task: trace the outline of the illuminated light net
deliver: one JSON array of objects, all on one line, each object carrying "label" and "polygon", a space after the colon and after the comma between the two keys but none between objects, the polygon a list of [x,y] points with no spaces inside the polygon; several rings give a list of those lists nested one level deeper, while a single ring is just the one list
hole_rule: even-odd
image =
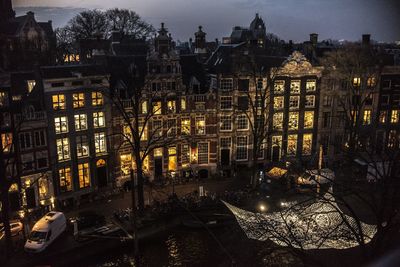
[{"label": "illuminated light net", "polygon": [[295,205],[282,211],[275,212],[264,214],[251,212],[241,209],[223,201],[224,204],[229,208],[236,218],[239,225],[246,234],[248,238],[263,241],[268,239],[281,246],[289,246],[306,250],[313,249],[345,249],[359,246],[362,235],[365,244],[371,241],[377,230],[376,225],[371,225],[360,222],[360,224],[353,218],[342,213],[337,205],[333,200],[327,197],[310,205]]}]

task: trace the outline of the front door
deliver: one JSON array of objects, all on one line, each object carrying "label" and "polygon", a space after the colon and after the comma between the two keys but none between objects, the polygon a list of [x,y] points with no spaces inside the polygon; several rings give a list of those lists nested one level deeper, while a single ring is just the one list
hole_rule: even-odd
[{"label": "front door", "polygon": [[162,177],[163,171],[163,164],[162,157],[157,157],[155,158],[154,159],[154,168],[155,166],[154,174],[155,178],[159,178]]},{"label": "front door", "polygon": [[105,166],[100,166],[102,167],[97,167],[97,173],[98,185],[99,187],[103,187],[107,186],[107,167]]},{"label": "front door", "polygon": [[221,149],[221,165],[224,166],[229,166],[230,164],[230,149]]},{"label": "front door", "polygon": [[280,159],[280,147],[275,145],[275,146],[272,147],[272,161],[275,162],[279,161]]}]

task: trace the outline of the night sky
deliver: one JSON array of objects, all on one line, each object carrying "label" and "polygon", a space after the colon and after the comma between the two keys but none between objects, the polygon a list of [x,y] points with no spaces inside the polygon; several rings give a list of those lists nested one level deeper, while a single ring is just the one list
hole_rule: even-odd
[{"label": "night sky", "polygon": [[75,14],[84,9],[105,9],[115,7],[132,9],[157,28],[163,21],[176,40],[187,41],[197,29],[198,25],[202,25],[207,34],[207,39],[212,40],[230,35],[233,26],[248,26],[256,12],[260,14],[266,24],[268,32],[274,33],[284,40],[305,41],[312,32],[319,33],[320,39],[333,39],[360,40],[362,33],[370,33],[373,40],[390,42],[400,40],[400,0],[390,0],[238,0],[87,0],[14,0],[13,4],[18,16],[30,10],[34,11],[38,20],[43,21],[52,20],[54,27],[62,26]]}]

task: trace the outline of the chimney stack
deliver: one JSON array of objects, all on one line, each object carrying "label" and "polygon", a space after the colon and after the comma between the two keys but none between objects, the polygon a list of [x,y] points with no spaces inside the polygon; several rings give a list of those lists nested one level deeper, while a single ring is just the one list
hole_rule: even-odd
[{"label": "chimney stack", "polygon": [[370,43],[370,36],[372,35],[368,34],[363,34],[362,37],[362,44],[365,45],[369,45]]},{"label": "chimney stack", "polygon": [[310,41],[314,47],[315,46],[316,46],[318,42],[318,34],[316,33],[311,33],[310,36]]}]

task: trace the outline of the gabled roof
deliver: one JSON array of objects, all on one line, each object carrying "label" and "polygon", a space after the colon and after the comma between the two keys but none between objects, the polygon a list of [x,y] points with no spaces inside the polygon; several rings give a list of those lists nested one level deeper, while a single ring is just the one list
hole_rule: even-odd
[{"label": "gabled roof", "polygon": [[68,78],[75,78],[79,76],[82,77],[94,76],[103,75],[109,75],[104,66],[98,65],[70,65],[66,66],[48,66],[40,68],[41,75],[43,79],[47,79]]}]

